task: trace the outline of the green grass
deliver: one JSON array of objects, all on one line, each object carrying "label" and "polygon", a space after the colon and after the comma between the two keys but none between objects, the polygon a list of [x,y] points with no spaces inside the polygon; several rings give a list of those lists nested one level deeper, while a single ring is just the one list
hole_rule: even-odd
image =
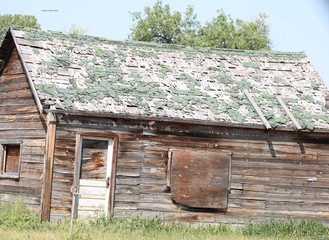
[{"label": "green grass", "polygon": [[[329,229],[316,221],[287,219],[278,221],[271,220],[260,224],[255,224],[251,222],[240,228],[233,228],[228,225],[222,224],[209,226],[203,225],[191,225],[171,222],[167,223],[163,222],[158,218],[148,218],[141,216],[137,216],[132,218],[108,218],[102,217],[92,220],[81,220],[75,221],[73,230],[72,239],[88,240],[91,239],[131,239],[133,240],[144,239],[225,239],[229,240],[242,239],[299,239],[328,239],[329,233]],[[39,219],[39,215],[28,210],[24,204],[20,203],[2,203],[0,206],[0,239],[45,239],[49,240],[66,239],[70,239],[69,234],[69,221],[53,223],[41,223]]]}]

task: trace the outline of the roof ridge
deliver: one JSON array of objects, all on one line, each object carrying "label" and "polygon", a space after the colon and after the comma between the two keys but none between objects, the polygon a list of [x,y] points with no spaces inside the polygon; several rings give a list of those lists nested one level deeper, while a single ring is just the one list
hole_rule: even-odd
[{"label": "roof ridge", "polygon": [[150,47],[161,49],[176,50],[181,50],[186,52],[203,53],[208,53],[234,55],[260,56],[276,58],[282,57],[290,58],[307,58],[307,57],[304,51],[297,51],[289,52],[269,50],[258,50],[236,49],[221,48],[207,47],[196,47],[186,46],[178,44],[164,44],[152,42],[148,42],[127,40],[116,40],[103,37],[94,36],[90,35],[79,35],[67,34],[60,31],[48,30],[38,29],[27,27],[18,27],[14,26],[13,29],[27,32],[31,31],[37,32],[50,33],[50,34],[58,37],[61,35],[67,39],[72,36],[80,38],[81,40],[86,39],[91,39],[110,44],[120,44],[127,45],[131,46]]}]

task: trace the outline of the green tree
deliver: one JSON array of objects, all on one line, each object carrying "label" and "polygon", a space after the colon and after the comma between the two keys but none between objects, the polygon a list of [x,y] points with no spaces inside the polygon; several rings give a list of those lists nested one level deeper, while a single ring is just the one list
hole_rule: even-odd
[{"label": "green tree", "polygon": [[260,14],[255,20],[251,21],[244,21],[239,19],[233,20],[230,15],[226,15],[223,11],[219,11],[217,16],[210,22],[208,22],[203,26],[199,29],[198,40],[198,45],[204,47],[230,48],[235,49],[263,50],[269,50],[271,46],[271,41],[269,37],[269,27],[266,23],[267,16],[264,14]]},{"label": "green tree", "polygon": [[132,16],[134,24],[131,30],[130,40],[175,44],[181,44],[191,46],[226,48],[239,49],[262,50],[268,50],[271,46],[271,41],[269,37],[269,27],[266,23],[267,15],[261,14],[252,21],[244,21],[239,19],[233,20],[230,15],[225,14],[222,10],[217,12],[217,16],[213,18],[211,22],[207,22],[202,26],[199,22],[192,6],[189,6],[183,14],[176,11],[171,12],[169,4],[163,5],[161,0],[158,0],[153,7],[146,7],[143,12],[133,12]]},{"label": "green tree", "polygon": [[133,12],[132,15],[134,25],[131,29],[130,39],[137,41],[156,42],[160,43],[177,44],[193,44],[195,38],[200,24],[196,19],[196,14],[195,14],[192,6],[189,6],[184,14],[176,11],[171,12],[169,4],[163,5],[161,0],[158,0],[153,7],[147,7],[144,9],[144,13],[138,12]]},{"label": "green tree", "polygon": [[40,25],[35,17],[31,15],[11,14],[3,14],[5,15],[0,15],[0,41],[1,41],[6,33],[10,26],[14,25],[15,26],[27,27],[40,28]]},{"label": "green tree", "polygon": [[75,26],[77,25],[73,24],[70,26],[70,30],[69,28],[68,34],[73,35],[85,35],[87,31],[87,29],[80,26]]}]

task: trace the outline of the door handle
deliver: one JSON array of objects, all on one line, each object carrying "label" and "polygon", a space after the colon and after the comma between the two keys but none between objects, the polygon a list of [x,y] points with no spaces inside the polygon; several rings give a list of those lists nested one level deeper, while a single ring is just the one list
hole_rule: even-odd
[{"label": "door handle", "polygon": [[106,180],[106,188],[109,188],[110,184],[110,177],[107,177]]},{"label": "door handle", "polygon": [[70,192],[71,190],[72,195],[75,196],[79,196],[80,194],[78,190],[78,187],[76,186],[72,186]]}]

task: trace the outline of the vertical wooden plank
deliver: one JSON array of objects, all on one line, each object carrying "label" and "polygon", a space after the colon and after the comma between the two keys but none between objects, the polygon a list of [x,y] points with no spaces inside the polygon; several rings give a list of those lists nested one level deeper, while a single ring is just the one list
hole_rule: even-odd
[{"label": "vertical wooden plank", "polygon": [[50,217],[51,196],[52,184],[53,169],[54,157],[55,139],[56,131],[56,118],[54,114],[50,112],[47,115],[47,130],[45,148],[46,146],[45,153],[44,165],[43,174],[43,186],[42,190],[41,209],[41,220],[44,221],[48,221]]},{"label": "vertical wooden plank", "polygon": [[118,139],[117,135],[114,135],[112,136],[113,140],[113,146],[112,165],[110,181],[109,204],[109,213],[112,214],[113,214],[114,204],[114,191],[115,187],[116,171],[116,164],[118,148]]},{"label": "vertical wooden plank", "polygon": [[80,167],[81,147],[81,135],[78,133],[76,136],[75,154],[74,161],[74,172],[73,185],[71,189],[72,195],[71,217],[71,221],[73,221],[73,219],[77,218],[78,200],[78,195],[77,195],[79,179],[80,175]]},{"label": "vertical wooden plank", "polygon": [[168,151],[168,156],[167,171],[166,182],[166,186],[169,190],[171,187],[171,183],[170,179],[171,177],[171,173],[172,157],[173,151],[174,150],[170,149]]}]

